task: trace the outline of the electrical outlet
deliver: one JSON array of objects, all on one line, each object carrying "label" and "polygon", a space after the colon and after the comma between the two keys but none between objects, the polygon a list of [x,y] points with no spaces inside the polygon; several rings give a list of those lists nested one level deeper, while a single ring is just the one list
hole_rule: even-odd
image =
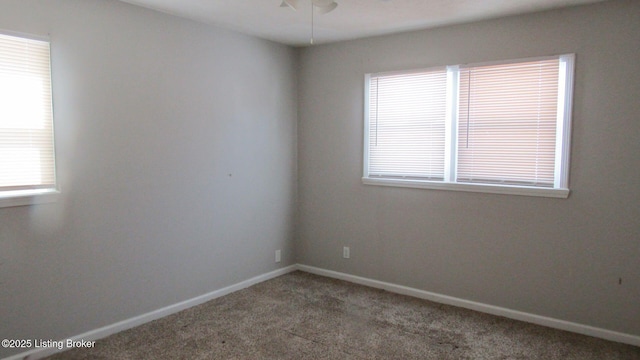
[{"label": "electrical outlet", "polygon": [[281,250],[276,250],[275,253],[275,261],[276,263],[281,262]]},{"label": "electrical outlet", "polygon": [[344,248],[343,246],[343,258],[347,258],[346,259],[350,258],[350,248],[345,246]]}]

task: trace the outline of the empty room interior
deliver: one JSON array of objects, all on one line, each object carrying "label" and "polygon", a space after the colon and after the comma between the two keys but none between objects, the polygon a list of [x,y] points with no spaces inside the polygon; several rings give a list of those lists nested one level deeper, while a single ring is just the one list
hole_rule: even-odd
[{"label": "empty room interior", "polygon": [[[0,219],[0,359],[42,358],[83,344],[57,347],[42,343],[69,339],[95,341],[163,319],[193,307],[279,280],[293,295],[305,279],[318,288],[356,285],[404,296],[405,301],[451,306],[622,345],[628,360],[640,357],[640,0],[451,1],[366,0],[261,0],[243,1],[199,0],[0,0],[0,36],[46,45],[50,75],[51,163],[43,166],[45,155],[21,155],[11,137],[23,126],[8,115],[19,100],[0,101]],[[550,101],[527,129],[508,125],[492,133],[502,107],[492,105],[521,89],[538,102],[545,90]],[[269,358],[367,358],[366,343],[345,357],[339,341],[326,333],[312,342],[333,351],[313,357],[271,354]],[[521,80],[490,80],[526,68],[552,80],[534,91]],[[13,183],[11,175],[29,167],[27,161],[37,161],[39,180],[50,165],[50,179]],[[17,99],[31,87],[0,85],[0,98]],[[522,138],[533,139],[536,159],[524,158],[516,143]],[[460,345],[451,345],[446,355],[418,355],[414,358],[484,358],[477,355],[454,356]],[[512,106],[505,118],[521,120],[520,110],[535,106],[528,104]],[[335,302],[331,311],[350,300],[327,291],[322,296]],[[428,122],[411,128],[416,113],[430,115]],[[487,100],[506,84],[507,90],[495,100]],[[1,71],[0,81],[7,83],[13,76]],[[5,50],[0,37],[0,71]],[[412,102],[423,89],[429,95]]]}]

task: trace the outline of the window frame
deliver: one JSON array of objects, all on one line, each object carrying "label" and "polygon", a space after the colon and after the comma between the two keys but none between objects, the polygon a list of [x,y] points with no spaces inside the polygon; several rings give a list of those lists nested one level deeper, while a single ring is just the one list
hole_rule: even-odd
[{"label": "window frame", "polygon": [[30,205],[52,203],[57,201],[60,193],[61,193],[57,175],[57,163],[55,135],[55,120],[53,98],[53,77],[51,51],[51,39],[47,36],[37,35],[0,29],[0,34],[7,36],[48,43],[49,47],[49,69],[48,76],[50,77],[51,95],[51,137],[53,149],[53,179],[54,183],[52,187],[25,189],[0,190],[0,208]]},{"label": "window frame", "polygon": [[[447,70],[447,106],[445,150],[445,168],[443,181],[375,177],[369,177],[369,132],[370,128],[369,119],[369,85],[372,78],[380,76],[417,73],[442,68],[441,66],[419,69],[365,74],[364,89],[364,137],[363,170],[362,183],[366,185],[373,185],[412,188],[474,192],[496,194],[502,194],[559,198],[568,198],[570,193],[569,184],[569,176],[572,114],[575,70],[575,53],[558,55],[504,60],[488,62],[453,65],[446,66]],[[556,143],[554,181],[553,187],[540,187],[517,185],[482,183],[464,183],[456,181],[457,157],[457,133],[459,85],[459,71],[462,66],[468,67],[519,63],[544,60],[546,59],[559,59],[558,101],[556,127]]]}]

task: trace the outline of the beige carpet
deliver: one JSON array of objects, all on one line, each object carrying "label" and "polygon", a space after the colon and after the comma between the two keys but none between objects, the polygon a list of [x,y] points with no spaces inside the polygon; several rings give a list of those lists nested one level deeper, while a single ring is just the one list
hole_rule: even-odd
[{"label": "beige carpet", "polygon": [[51,359],[436,359],[564,359],[588,360],[593,359],[640,359],[640,348],[547,328],[458,308],[439,304],[301,272],[294,272],[164,318],[98,341],[94,349],[75,349],[51,357]]}]

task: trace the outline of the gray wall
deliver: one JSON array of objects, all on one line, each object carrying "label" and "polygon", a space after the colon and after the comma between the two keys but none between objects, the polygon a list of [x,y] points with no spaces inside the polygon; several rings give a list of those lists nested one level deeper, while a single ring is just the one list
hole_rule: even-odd
[{"label": "gray wall", "polygon": [[[299,86],[299,211],[297,259],[300,263],[399,284],[456,297],[640,336],[640,173],[640,100],[640,1],[613,1],[582,7],[308,48],[301,52]],[[361,184],[363,148],[363,87],[364,73],[556,54],[569,53],[577,54],[569,199],[558,199],[370,186]],[[351,246],[351,259],[342,259],[342,246]]]},{"label": "gray wall", "polygon": [[[639,116],[640,2],[614,1],[590,6],[298,50],[109,0],[2,0],[0,29],[51,35],[58,170],[63,194],[58,203],[0,209],[0,338],[63,339],[215,290],[295,262],[317,266],[518,310],[640,335],[640,255]],[[372,72],[563,53],[577,53],[570,198],[565,200],[443,191],[362,186],[363,75]],[[272,252],[283,249],[283,262],[275,265]],[[352,247],[349,261],[340,256],[344,245]],[[0,349],[0,357],[18,352]],[[296,215],[296,191],[301,195]]]},{"label": "gray wall", "polygon": [[[3,0],[0,6],[0,29],[51,35],[58,173],[63,196],[56,204],[0,208],[0,338],[27,339],[63,339],[197,296],[294,263],[293,241],[296,197],[297,56],[292,48],[110,0]],[[282,248],[283,262],[274,263],[274,250]],[[0,348],[0,358],[15,352]]]}]

